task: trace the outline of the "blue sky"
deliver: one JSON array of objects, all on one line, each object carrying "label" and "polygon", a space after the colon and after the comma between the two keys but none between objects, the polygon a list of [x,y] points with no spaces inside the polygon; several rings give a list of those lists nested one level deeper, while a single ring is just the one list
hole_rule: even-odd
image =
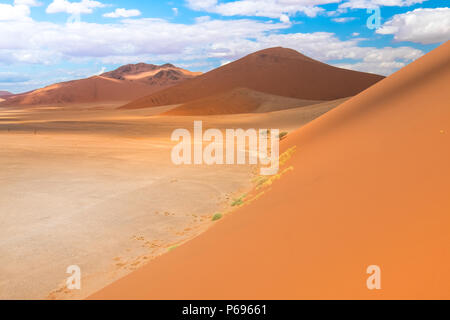
[{"label": "blue sky", "polygon": [[[440,44],[450,39],[450,11],[447,0],[223,0],[178,0],[164,1],[83,0],[79,1],[59,0],[0,0],[0,90],[6,90],[16,93],[34,89],[57,82],[91,76],[124,64],[142,62],[158,64],[169,62],[194,71],[207,71],[261,49],[277,46],[292,48],[320,61],[346,68],[388,75],[435,48]],[[373,18],[379,7],[380,21]],[[371,16],[371,24],[366,23]]]}]

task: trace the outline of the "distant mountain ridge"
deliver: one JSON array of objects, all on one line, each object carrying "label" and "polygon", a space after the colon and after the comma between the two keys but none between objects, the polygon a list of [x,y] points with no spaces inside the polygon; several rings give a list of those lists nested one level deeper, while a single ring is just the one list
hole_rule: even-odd
[{"label": "distant mountain ridge", "polygon": [[7,91],[0,91],[0,97],[4,97],[8,96],[13,95],[13,94]]},{"label": "distant mountain ridge", "polygon": [[6,95],[6,101],[1,102],[1,105],[7,105],[11,106],[18,105],[58,105],[84,103],[115,102],[124,103],[169,87],[195,77],[199,74],[175,66],[171,64],[166,64],[159,66],[151,64],[142,63],[125,65],[109,72],[83,79],[58,83],[46,87],[22,94],[14,95],[9,98]]},{"label": "distant mountain ridge", "polygon": [[136,64],[128,64],[120,67],[112,71],[103,73],[100,76],[121,80],[125,80],[127,76],[139,74],[145,72],[157,70],[178,69],[183,70],[171,64],[164,64],[160,66],[152,64],[140,63]]}]

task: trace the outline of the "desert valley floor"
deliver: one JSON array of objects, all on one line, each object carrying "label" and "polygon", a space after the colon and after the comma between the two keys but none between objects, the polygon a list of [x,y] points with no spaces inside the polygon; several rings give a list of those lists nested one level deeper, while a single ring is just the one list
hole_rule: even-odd
[{"label": "desert valley floor", "polygon": [[[118,103],[96,105],[85,104],[67,107],[0,109],[0,166],[2,170],[0,185],[0,210],[1,214],[0,254],[8,263],[0,266],[0,298],[83,298],[123,276],[173,247],[197,235],[212,225],[211,218],[215,213],[229,210],[232,200],[251,188],[255,170],[254,166],[174,166],[169,157],[174,143],[170,139],[172,131],[178,128],[191,128],[198,117],[158,116],[174,107],[163,107],[135,110],[117,110]],[[205,126],[219,128],[279,128],[285,131],[292,131],[340,104],[346,99],[266,113],[202,117]],[[65,291],[66,267],[78,264],[82,270],[83,286],[81,291]]]}]

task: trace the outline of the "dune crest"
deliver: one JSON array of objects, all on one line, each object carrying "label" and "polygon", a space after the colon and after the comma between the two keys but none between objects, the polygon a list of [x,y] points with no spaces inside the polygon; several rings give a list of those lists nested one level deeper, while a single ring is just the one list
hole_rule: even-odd
[{"label": "dune crest", "polygon": [[[363,299],[449,299],[450,267],[450,197],[450,122],[449,93],[450,73],[450,41],[287,137],[283,142],[283,150],[296,146],[296,151],[286,165],[293,168],[258,199],[223,219],[211,230],[93,295],[91,299]],[[368,290],[366,269],[373,264],[381,267],[381,290]]]}]

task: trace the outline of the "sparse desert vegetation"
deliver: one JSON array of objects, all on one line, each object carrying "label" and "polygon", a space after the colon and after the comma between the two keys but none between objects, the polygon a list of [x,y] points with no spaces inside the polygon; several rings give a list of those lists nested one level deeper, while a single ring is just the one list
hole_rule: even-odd
[{"label": "sparse desert vegetation", "polygon": [[279,135],[279,139],[282,140],[287,137],[288,133],[289,132],[281,132]]},{"label": "sparse desert vegetation", "polygon": [[240,206],[244,204],[244,199],[246,198],[247,194],[245,194],[240,197],[236,199],[235,198],[231,204],[232,207],[235,207]]}]

